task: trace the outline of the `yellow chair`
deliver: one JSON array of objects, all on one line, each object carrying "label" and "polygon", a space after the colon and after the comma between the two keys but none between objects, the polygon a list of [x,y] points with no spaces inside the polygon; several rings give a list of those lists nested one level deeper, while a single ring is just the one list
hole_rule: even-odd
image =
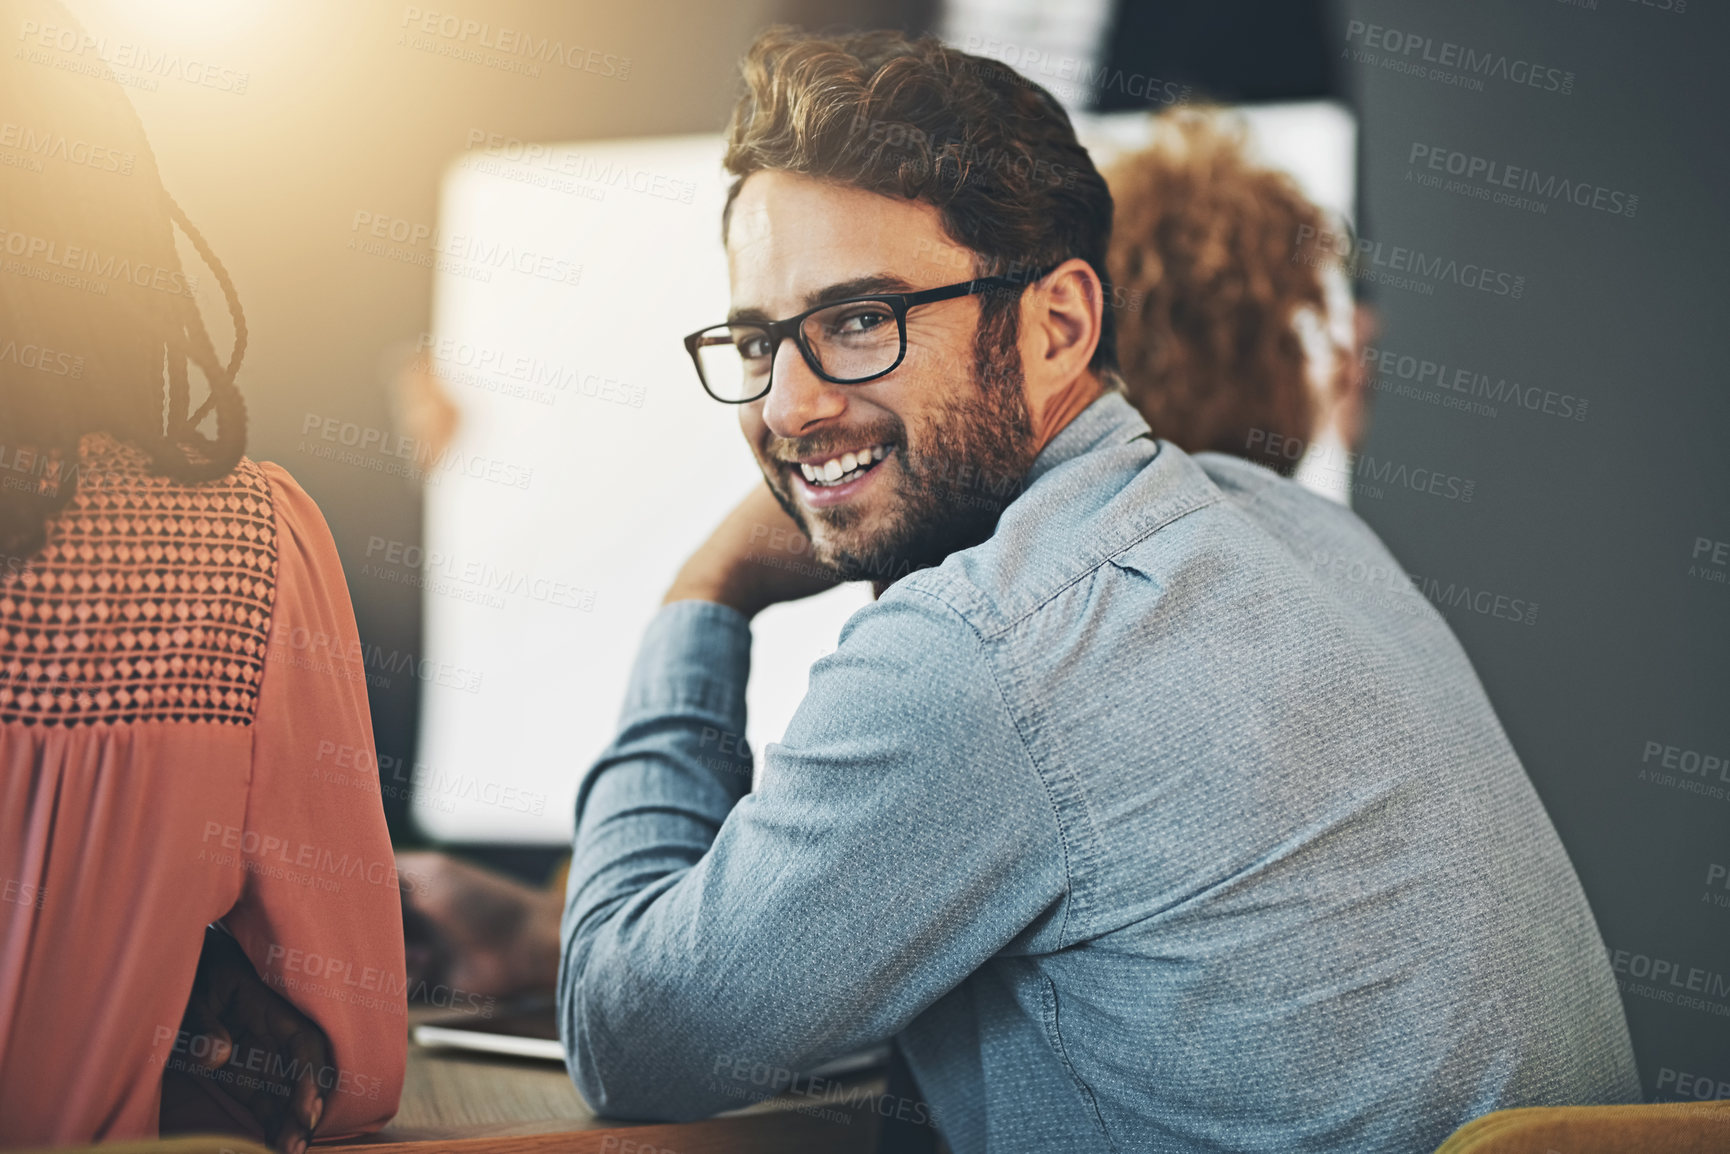
[{"label": "yellow chair", "polygon": [[1496,1111],[1476,1119],[1460,1128],[1438,1148],[1434,1154],[1730,1154],[1730,1099],[1704,1102],[1585,1107],[1538,1107]]}]

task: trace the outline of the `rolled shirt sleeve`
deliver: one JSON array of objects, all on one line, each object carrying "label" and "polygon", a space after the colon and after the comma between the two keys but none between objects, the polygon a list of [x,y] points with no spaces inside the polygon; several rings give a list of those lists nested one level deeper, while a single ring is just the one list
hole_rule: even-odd
[{"label": "rolled shirt sleeve", "polygon": [[892,1036],[1038,920],[1061,910],[1068,876],[1056,816],[1040,772],[1029,758],[974,629],[940,599],[904,585],[850,618],[836,651],[820,660],[782,742],[767,746],[760,788],[751,793],[751,755],[743,746],[751,632],[744,616],[715,602],[681,601],[664,606],[648,628],[631,675],[618,736],[591,768],[579,792],[559,983],[560,1027],[572,1079],[595,1110],[618,1117],[686,1119],[740,1106],[777,1090],[730,1073],[757,1063],[787,1075]]}]

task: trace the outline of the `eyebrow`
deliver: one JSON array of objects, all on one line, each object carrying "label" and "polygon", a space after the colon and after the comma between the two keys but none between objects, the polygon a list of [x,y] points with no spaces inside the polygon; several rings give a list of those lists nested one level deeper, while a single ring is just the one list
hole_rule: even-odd
[{"label": "eyebrow", "polygon": [[[806,295],[800,312],[855,297],[914,291],[913,287],[900,277],[885,273],[861,277],[827,286]],[[775,320],[760,308],[747,307],[732,310],[728,316],[728,324],[769,322]]]}]

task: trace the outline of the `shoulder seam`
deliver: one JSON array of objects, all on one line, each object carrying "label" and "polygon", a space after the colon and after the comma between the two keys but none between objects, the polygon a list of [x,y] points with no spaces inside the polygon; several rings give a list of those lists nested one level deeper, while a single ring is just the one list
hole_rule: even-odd
[{"label": "shoulder seam", "polygon": [[1091,576],[1115,558],[1160,531],[1189,515],[1223,502],[1223,494],[1185,507],[1154,523],[1110,553],[1102,556],[1055,588],[1043,599],[1012,619],[1007,621],[988,635],[981,635],[988,639],[993,639],[1012,630],[1077,583]]}]

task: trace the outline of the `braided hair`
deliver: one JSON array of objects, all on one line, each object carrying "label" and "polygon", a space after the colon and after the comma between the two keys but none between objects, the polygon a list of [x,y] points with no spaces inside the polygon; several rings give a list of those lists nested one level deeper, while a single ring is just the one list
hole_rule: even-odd
[{"label": "braided hair", "polygon": [[[25,40],[24,53],[0,66],[0,100],[15,144],[0,173],[0,581],[46,544],[51,518],[66,508],[79,487],[79,443],[86,434],[105,433],[143,449],[160,474],[188,484],[220,478],[232,472],[245,451],[247,410],[234,381],[247,344],[247,327],[230,275],[160,180],[157,165],[137,113],[106,65],[92,75],[93,56],[60,50],[73,34],[86,43],[80,23],[56,0],[0,0],[4,26],[57,30],[58,37]],[[215,350],[176,252],[174,228],[182,230],[223,291],[235,330],[234,348],[225,363]],[[189,366],[197,366],[208,387],[208,396],[194,409]]]}]

